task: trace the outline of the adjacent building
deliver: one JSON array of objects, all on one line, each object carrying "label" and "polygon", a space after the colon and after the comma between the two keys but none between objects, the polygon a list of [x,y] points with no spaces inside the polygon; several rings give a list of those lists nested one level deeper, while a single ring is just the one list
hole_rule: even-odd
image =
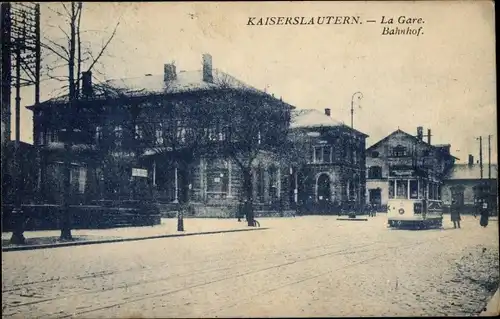
[{"label": "adjacent building", "polygon": [[456,158],[450,154],[450,145],[431,145],[431,131],[428,129],[427,141],[424,140],[423,127],[418,127],[415,136],[398,129],[373,145],[369,147],[366,152],[367,203],[380,207],[386,206],[388,199],[396,197],[411,198],[419,194],[412,194],[412,190],[427,192],[429,200],[441,200],[441,191],[446,175],[453,166]]},{"label": "adjacent building", "polygon": [[444,184],[442,188],[442,197],[444,204],[449,205],[454,200],[462,213],[474,213],[476,209],[477,192],[480,186],[485,185],[491,193],[492,197],[491,203],[492,207],[490,207],[492,212],[497,212],[498,188],[498,164],[484,164],[482,169],[480,163],[474,163],[474,156],[469,154],[468,163],[464,164],[455,164],[447,174],[444,179]]},{"label": "adjacent building", "polygon": [[[365,173],[365,159],[366,139],[368,135],[358,131],[331,117],[331,111],[327,108],[324,113],[314,109],[307,109],[295,110],[291,125],[291,133],[302,150],[303,158],[298,170],[297,182],[298,186],[298,200],[301,205],[301,209],[306,213],[313,213],[338,212],[342,209],[359,209],[365,202],[365,190],[366,186]],[[301,141],[296,140],[300,137]]]}]

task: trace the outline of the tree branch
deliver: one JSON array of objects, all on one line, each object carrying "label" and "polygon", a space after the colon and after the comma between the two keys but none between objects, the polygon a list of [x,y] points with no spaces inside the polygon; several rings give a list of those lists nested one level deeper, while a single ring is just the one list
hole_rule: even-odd
[{"label": "tree branch", "polygon": [[90,71],[95,64],[100,58],[114,37],[116,33],[118,27],[120,23],[120,21],[118,21],[110,37],[103,47],[99,53],[96,58],[87,70],[88,71]]},{"label": "tree branch", "polygon": [[[41,43],[40,45],[41,47],[50,51],[59,57],[69,62],[69,57],[64,55],[49,45],[44,43]],[[51,43],[55,46],[63,50],[64,52],[65,53],[69,55],[68,51],[67,50],[64,46],[60,45],[53,41],[49,39],[46,38],[44,39]]]}]

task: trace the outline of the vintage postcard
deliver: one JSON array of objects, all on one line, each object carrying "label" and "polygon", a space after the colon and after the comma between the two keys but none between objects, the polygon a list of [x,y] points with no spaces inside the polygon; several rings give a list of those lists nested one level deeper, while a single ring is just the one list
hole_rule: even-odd
[{"label": "vintage postcard", "polygon": [[493,1],[384,1],[210,2],[141,2],[131,3],[60,2],[5,2],[1,3],[2,110],[2,318],[147,318],[421,316],[486,316],[499,314],[499,251],[495,18]]}]

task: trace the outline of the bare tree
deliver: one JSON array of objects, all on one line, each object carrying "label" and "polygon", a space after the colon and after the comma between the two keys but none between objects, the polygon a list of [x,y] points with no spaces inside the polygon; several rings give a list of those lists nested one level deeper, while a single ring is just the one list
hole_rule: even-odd
[{"label": "bare tree", "polygon": [[[224,73],[216,73],[208,89],[203,89],[196,92],[183,92],[188,94],[179,94],[167,81],[163,94],[127,90],[119,91],[120,107],[127,112],[127,120],[120,119],[124,135],[132,137],[133,152],[138,156],[145,153],[161,157],[163,162],[169,162],[173,165],[182,165],[187,168],[197,158],[213,159],[222,157],[229,158],[237,165],[241,172],[243,181],[242,194],[249,226],[254,226],[253,197],[253,169],[259,156],[271,156],[289,145],[287,137],[290,118],[290,106],[282,101],[262,92],[244,85]],[[117,92],[112,86],[106,91]]]},{"label": "bare tree", "polygon": [[[62,32],[63,36],[62,41],[45,37],[42,41],[41,46],[45,56],[46,77],[68,83],[61,87],[68,91],[66,109],[62,111],[66,114],[65,122],[66,127],[63,131],[65,145],[64,160],[63,189],[64,189],[61,225],[61,239],[67,240],[72,239],[71,230],[71,223],[69,206],[71,198],[70,190],[71,158],[72,140],[74,125],[74,120],[78,118],[78,113],[80,109],[79,101],[82,97],[82,87],[81,82],[83,74],[92,70],[106,51],[109,45],[115,36],[119,23],[116,24],[112,33],[97,52],[97,54],[93,54],[91,48],[83,45],[81,37],[82,33],[81,19],[84,11],[82,2],[73,2],[69,3],[61,3],[59,8],[47,7],[58,16],[64,19],[65,23],[55,26]],[[67,67],[67,74],[63,75],[53,75],[55,71]],[[50,62],[50,56],[55,57],[57,62],[53,60]]]},{"label": "bare tree", "polygon": [[269,95],[254,89],[240,88],[235,89],[220,87],[213,91],[213,97],[207,108],[213,113],[210,117],[214,122],[211,126],[227,132],[220,149],[220,154],[227,156],[236,163],[241,172],[243,181],[242,187],[245,213],[249,226],[255,226],[254,213],[253,180],[253,169],[259,156],[268,156],[273,157],[287,142],[288,127],[290,119],[290,110],[289,105]]}]

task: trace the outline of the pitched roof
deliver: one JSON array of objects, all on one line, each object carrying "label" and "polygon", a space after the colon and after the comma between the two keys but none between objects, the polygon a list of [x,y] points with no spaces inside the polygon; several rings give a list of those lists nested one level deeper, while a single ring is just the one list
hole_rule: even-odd
[{"label": "pitched roof", "polygon": [[[266,93],[247,84],[224,72],[217,69],[212,69],[213,81],[209,82],[203,80],[203,70],[187,71],[178,71],[176,79],[165,82],[163,74],[149,74],[142,76],[129,78],[113,79],[94,84],[93,89],[92,99],[111,98],[122,95],[131,96],[143,96],[167,93],[180,93],[209,90],[220,88],[239,89],[262,93]],[[64,94],[41,103],[64,103],[68,102],[68,94]]]},{"label": "pitched roof", "polygon": [[335,127],[342,127],[347,129],[358,134],[362,135],[366,137],[368,135],[345,125],[343,122],[336,120],[320,111],[316,109],[293,109],[290,126],[291,129],[316,128],[326,127],[330,128]]},{"label": "pitched roof", "polygon": [[158,94],[166,92],[169,93],[176,93],[205,90],[222,87],[253,90],[260,91],[255,88],[218,69],[212,69],[213,78],[213,82],[209,82],[203,81],[203,70],[187,71],[181,71],[177,73],[176,79],[166,82],[165,83],[163,74],[157,75],[147,75],[139,77],[109,80],[103,83],[115,89],[123,90],[128,93]]},{"label": "pitched roof", "polygon": [[[481,178],[480,165],[476,164],[468,165],[470,164],[455,164],[446,175],[445,179],[450,180],[475,180]],[[498,176],[498,164],[491,164],[491,177],[496,180]],[[483,178],[488,178],[488,164],[483,164]]]},{"label": "pitched roof", "polygon": [[291,128],[326,127],[342,126],[343,123],[330,117],[326,115],[322,112],[318,110],[314,109],[297,109],[292,112],[292,122],[290,126]]},{"label": "pitched roof", "polygon": [[398,129],[393,132],[384,138],[375,143],[371,146],[367,148],[367,152],[377,147],[384,142],[394,135],[398,133],[401,133],[409,138],[413,139],[415,142],[426,145],[430,147],[438,150],[446,155],[447,155],[456,159],[459,159],[454,156],[448,153],[449,148],[452,144],[437,144],[433,145],[428,143],[423,140],[418,139],[417,137],[401,130],[402,129]]}]

